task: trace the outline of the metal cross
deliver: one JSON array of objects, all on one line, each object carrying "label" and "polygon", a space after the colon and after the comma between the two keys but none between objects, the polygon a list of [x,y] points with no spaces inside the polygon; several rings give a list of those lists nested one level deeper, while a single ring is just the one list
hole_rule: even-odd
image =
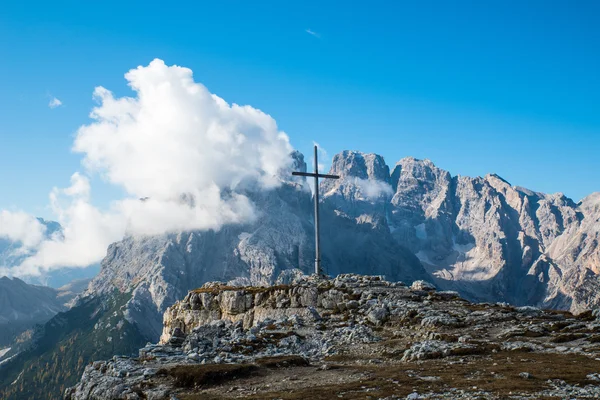
[{"label": "metal cross", "polygon": [[318,169],[318,164],[317,147],[315,144],[314,149],[314,173],[300,172],[292,172],[292,175],[314,177],[314,196],[315,240],[316,257],[315,258],[315,273],[318,275],[324,275],[321,268],[320,249],[320,241],[319,218],[319,178],[339,179],[340,177],[336,175],[319,174]]}]

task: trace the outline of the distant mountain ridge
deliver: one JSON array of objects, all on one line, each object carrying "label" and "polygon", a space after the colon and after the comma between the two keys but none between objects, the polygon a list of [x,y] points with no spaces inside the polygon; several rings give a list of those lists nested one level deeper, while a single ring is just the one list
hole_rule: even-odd
[{"label": "distant mountain ridge", "polygon": [[[495,174],[473,178],[453,175],[430,162],[409,157],[400,160],[392,170],[379,155],[346,150],[334,156],[329,173],[339,175],[342,179],[321,181],[323,264],[330,275],[346,272],[385,275],[392,280],[430,279],[440,286],[457,290],[471,299],[567,309],[577,311],[596,306],[600,298],[595,294],[600,285],[596,274],[600,272],[598,240],[600,228],[599,194],[592,195],[577,204],[562,194],[548,195],[513,186]],[[190,289],[210,280],[234,280],[248,284],[270,284],[294,270],[312,273],[314,253],[311,195],[303,178],[293,178],[286,170],[281,174],[282,186],[272,191],[248,193],[261,216],[256,223],[225,227],[217,232],[189,232],[144,238],[129,237],[110,247],[101,272],[90,284],[87,294],[93,296],[115,290],[134,293],[127,314],[131,322],[143,325],[142,332],[155,339],[159,331],[163,310]],[[307,170],[303,155],[296,151],[294,170]]]},{"label": "distant mountain ridge", "polygon": [[85,290],[90,280],[76,281],[59,289],[29,284],[17,278],[0,277],[0,348],[12,345],[13,340],[20,334],[38,324],[44,323],[60,312],[67,310],[75,297]]},{"label": "distant mountain ridge", "polygon": [[57,291],[49,287],[30,285],[19,279],[15,278],[11,279],[3,276],[0,280],[0,325],[15,322],[25,322],[46,320],[65,308],[57,299]]},{"label": "distant mountain ridge", "polygon": [[[340,175],[341,179],[321,181],[322,253],[323,265],[328,274],[351,273],[386,276],[389,281],[401,280],[407,283],[420,279],[429,280],[441,288],[457,290],[468,299],[566,309],[577,312],[600,304],[600,246],[600,194],[596,192],[577,204],[562,194],[548,195],[513,186],[495,174],[475,178],[451,175],[428,160],[404,158],[391,169],[380,155],[345,150],[333,157],[330,173]],[[184,232],[147,237],[127,237],[109,247],[100,271],[71,313],[54,317],[48,324],[78,325],[69,315],[90,314],[90,318],[111,321],[96,324],[93,333],[96,342],[115,337],[115,326],[127,326],[128,337],[138,339],[125,342],[130,349],[146,340],[157,341],[162,329],[162,316],[167,307],[207,281],[227,281],[239,284],[265,285],[292,280],[299,274],[312,272],[314,263],[313,209],[310,191],[304,178],[292,177],[291,170],[307,170],[303,155],[295,151],[293,167],[280,173],[281,186],[273,190],[244,192],[253,202],[260,218],[254,223],[224,226],[221,230]],[[41,368],[36,362],[40,354],[22,357],[31,370]],[[47,339],[48,355],[57,354],[59,342]],[[117,304],[109,316],[101,305],[108,301]],[[71,330],[67,337],[75,343],[80,335]],[[65,385],[73,384],[75,377],[71,376]],[[82,372],[80,365],[73,375]],[[20,370],[13,365],[15,375]]]}]

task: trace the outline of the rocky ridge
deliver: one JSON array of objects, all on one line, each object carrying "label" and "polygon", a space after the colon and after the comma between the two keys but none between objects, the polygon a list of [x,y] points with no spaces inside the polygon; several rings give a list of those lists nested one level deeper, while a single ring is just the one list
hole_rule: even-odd
[{"label": "rocky ridge", "polygon": [[[90,283],[86,296],[104,296],[116,290],[133,293],[127,311],[129,320],[138,325],[143,335],[154,341],[160,337],[162,316],[166,309],[190,290],[209,281],[222,281],[246,285],[269,285],[285,277],[310,272],[314,267],[314,228],[312,224],[313,203],[305,179],[291,177],[291,170],[281,174],[281,187],[265,192],[250,192],[245,193],[253,202],[260,216],[254,223],[225,226],[220,231],[186,232],[149,237],[129,237],[109,247],[100,274]],[[384,220],[376,216],[365,215],[358,220],[354,216],[341,212],[335,205],[325,202],[321,209],[322,231],[322,263],[327,273],[333,276],[343,273],[381,274],[392,280],[412,281],[429,277],[417,257],[393,238]],[[301,153],[295,153],[293,170],[306,171],[306,164]],[[359,168],[369,170],[373,168],[363,164]],[[385,165],[382,159],[374,165]],[[383,176],[381,171],[371,175]],[[365,205],[376,200],[365,200]]]},{"label": "rocky ridge", "polygon": [[[341,179],[321,181],[322,252],[323,264],[328,274],[356,273],[386,276],[390,281],[428,279],[473,301],[499,301],[579,312],[597,305],[600,300],[599,261],[600,210],[598,193],[577,204],[561,194],[549,195],[513,186],[496,175],[472,178],[452,175],[429,161],[406,158],[399,161],[391,172],[381,155],[345,151],[334,156],[329,173],[340,175]],[[302,154],[294,152],[292,169],[281,172],[279,188],[264,192],[245,191],[260,215],[255,223],[227,226],[216,232],[184,232],[151,237],[128,237],[109,248],[100,273],[91,283],[86,295],[101,296],[117,291],[133,293],[126,313],[148,339],[156,341],[161,333],[161,319],[165,309],[193,288],[214,280],[227,281],[240,285],[270,285],[282,278],[312,271],[314,254],[311,195],[304,178],[291,178],[291,170],[307,170]]]},{"label": "rocky ridge", "polygon": [[[346,273],[383,275],[390,281],[428,280],[445,290],[455,290],[470,301],[505,302],[518,306],[564,309],[577,313],[597,307],[599,302],[598,266],[600,219],[599,195],[595,193],[577,204],[561,194],[549,195],[514,186],[495,175],[474,178],[451,175],[428,160],[402,159],[391,170],[379,155],[345,151],[334,157],[330,172],[341,176],[340,180],[325,180],[321,183],[322,251],[323,265],[330,276]],[[182,232],[150,237],[129,237],[109,247],[100,272],[80,300],[106,303],[119,296],[119,311],[131,330],[126,348],[137,348],[145,341],[158,342],[163,330],[162,317],[167,308],[190,291],[210,281],[227,282],[229,286],[266,286],[278,283],[288,284],[303,274],[312,271],[314,258],[311,193],[304,178],[291,178],[291,170],[307,170],[303,156],[296,151],[290,170],[280,172],[280,187],[266,191],[255,191],[250,184],[241,189],[253,202],[258,216],[256,221],[241,225],[228,225],[217,231]],[[62,392],[61,384],[72,385],[84,364],[93,359],[84,356],[67,380],[60,383],[54,378],[38,383],[32,398],[53,398],[49,393]],[[102,324],[89,333],[99,341],[113,337],[115,326]],[[11,366],[14,374],[0,383],[3,388],[16,379],[23,367],[18,361]],[[33,354],[27,361],[35,371],[40,357]],[[47,357],[59,354],[63,344],[59,340]],[[24,374],[17,383],[24,388],[33,387]]]},{"label": "rocky ridge", "polygon": [[462,398],[512,398],[516,399],[559,398],[592,398],[600,396],[600,324],[594,311],[574,316],[568,312],[546,311],[533,307],[515,307],[507,304],[471,303],[460,298],[456,292],[438,291],[429,283],[419,280],[408,287],[399,282],[387,282],[380,277],[345,274],[331,280],[314,277],[298,278],[290,284],[261,287],[234,287],[216,281],[191,292],[165,312],[161,343],[144,346],[136,358],[114,356],[112,360],[95,362],[87,366],[79,384],[65,391],[65,399],[131,399],[328,398]]},{"label": "rocky ridge", "polygon": [[368,221],[383,231],[388,231],[398,243],[415,254],[435,282],[442,287],[459,291],[464,297],[480,301],[504,301],[519,305],[532,305],[580,312],[598,304],[600,249],[598,242],[600,234],[600,193],[592,194],[577,204],[560,193],[549,195],[514,186],[495,174],[478,177],[452,176],[449,172],[437,167],[429,160],[420,160],[410,157],[400,160],[391,171],[379,155],[346,151],[334,156],[330,173],[339,174],[342,178],[337,181],[323,181],[324,204],[333,204],[337,210],[362,222]]}]

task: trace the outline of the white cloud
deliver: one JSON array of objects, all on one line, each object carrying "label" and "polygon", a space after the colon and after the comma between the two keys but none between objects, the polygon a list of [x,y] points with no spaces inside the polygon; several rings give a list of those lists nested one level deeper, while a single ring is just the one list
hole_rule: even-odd
[{"label": "white cloud", "polygon": [[62,104],[62,103],[59,99],[55,97],[51,97],[51,99],[48,105],[49,107],[49,108],[53,109],[61,106]]},{"label": "white cloud", "polygon": [[54,188],[50,195],[51,207],[59,222],[63,227],[62,235],[58,235],[43,241],[38,245],[34,254],[24,260],[21,265],[11,272],[17,275],[38,275],[42,272],[63,267],[83,267],[96,263],[104,257],[109,244],[122,238],[126,227],[126,221],[123,215],[113,210],[106,212],[102,212],[89,203],[89,182],[86,178],[77,173],[71,177],[71,187],[64,189]]},{"label": "white cloud", "polygon": [[14,242],[18,242],[26,248],[32,248],[38,245],[43,240],[46,229],[47,228],[34,217],[20,211],[12,212],[5,210],[0,210],[0,239],[7,239]]},{"label": "white cloud", "polygon": [[322,36],[318,33],[310,29],[306,29],[305,32],[315,37],[320,39],[321,37]]},{"label": "white cloud", "polygon": [[394,194],[391,186],[386,182],[381,181],[372,179],[367,179],[355,178],[355,183],[359,188],[365,197],[370,200],[375,200],[382,196],[391,196]]},{"label": "white cloud", "polygon": [[247,222],[256,218],[252,202],[244,195],[243,188],[249,184],[269,189],[280,185],[279,172],[290,168],[292,148],[286,134],[278,130],[275,119],[251,106],[230,105],[193,79],[191,70],[177,66],[169,66],[157,59],[148,64],[129,71],[125,76],[136,96],[119,98],[103,87],[95,88],[94,97],[100,104],[91,111],[92,122],[79,128],[73,146],[74,151],[82,154],[87,175],[101,174],[110,184],[123,188],[128,195],[124,198],[114,200],[109,210],[100,210],[91,203],[91,187],[88,177],[76,172],[71,178],[71,186],[65,189],[54,188],[50,195],[52,210],[63,227],[63,238],[57,237],[39,242],[35,254],[8,273],[15,275],[35,275],[41,271],[67,266],[86,266],[99,261],[104,255],[109,244],[122,238],[124,234],[149,235],[193,229],[218,229],[225,224]]}]

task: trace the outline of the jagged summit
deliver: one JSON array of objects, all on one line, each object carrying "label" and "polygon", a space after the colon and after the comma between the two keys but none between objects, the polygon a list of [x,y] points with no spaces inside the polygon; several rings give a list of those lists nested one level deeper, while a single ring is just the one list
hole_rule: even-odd
[{"label": "jagged summit", "polygon": [[[506,301],[518,304],[532,304],[580,310],[593,306],[595,297],[577,295],[578,291],[589,292],[597,283],[593,280],[579,280],[584,268],[594,271],[598,250],[592,247],[599,227],[592,223],[600,213],[588,199],[577,206],[564,196],[542,194],[511,186],[507,181],[493,174],[482,177],[453,176],[430,161],[408,157],[399,161],[392,172],[380,155],[345,150],[333,157],[330,173],[340,175],[342,179],[321,181],[324,265],[330,275],[347,272],[382,274],[393,280],[433,279],[443,287],[459,290],[468,298]],[[249,194],[261,218],[255,224],[226,227],[219,232],[186,232],[149,238],[128,238],[110,247],[101,274],[91,283],[88,295],[108,294],[115,288],[132,293],[132,306],[128,314],[151,339],[159,337],[161,313],[188,290],[210,280],[234,280],[251,284],[270,284],[291,268],[310,272],[313,259],[310,192],[295,183],[297,178],[289,176],[279,189]],[[299,152],[293,152],[294,170],[306,170],[304,156]],[[580,237],[587,237],[585,249],[575,246]]]},{"label": "jagged summit", "polygon": [[389,181],[389,169],[382,156],[372,153],[364,153],[357,151],[344,151],[333,156],[330,172],[340,175],[342,177],[354,177],[362,179],[371,179],[385,181]]},{"label": "jagged summit", "polygon": [[399,165],[413,163],[419,163],[431,166],[435,166],[432,160],[428,159],[429,158],[419,159],[418,158],[411,156],[406,156],[398,161],[395,165]]},{"label": "jagged summit", "polygon": [[498,175],[494,173],[487,173],[484,178],[486,181],[496,183],[494,184],[504,186],[508,187],[512,187],[512,185],[505,179]]},{"label": "jagged summit", "polygon": [[600,192],[595,192],[591,194],[582,199],[579,205],[587,208],[594,207],[600,207]]}]

